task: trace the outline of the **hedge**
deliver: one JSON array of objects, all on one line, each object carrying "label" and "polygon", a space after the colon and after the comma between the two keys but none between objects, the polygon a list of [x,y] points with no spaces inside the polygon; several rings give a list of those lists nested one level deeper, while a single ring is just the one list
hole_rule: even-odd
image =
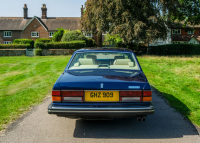
[{"label": "hedge", "polygon": [[35,43],[39,42],[48,43],[52,42],[52,39],[44,38],[39,38],[41,39],[36,39]]},{"label": "hedge", "polygon": [[167,45],[153,46],[149,47],[149,54],[156,55],[200,55],[200,44],[169,44]]},{"label": "hedge", "polygon": [[35,48],[42,49],[78,49],[86,47],[86,45],[85,41],[71,41],[69,42],[62,42],[46,43],[38,42],[35,44]]},{"label": "hedge", "polygon": [[32,49],[33,47],[34,49],[34,40],[30,39],[15,39],[13,42],[13,44],[30,44]]},{"label": "hedge", "polygon": [[31,49],[32,48],[30,44],[0,44],[0,49]]}]

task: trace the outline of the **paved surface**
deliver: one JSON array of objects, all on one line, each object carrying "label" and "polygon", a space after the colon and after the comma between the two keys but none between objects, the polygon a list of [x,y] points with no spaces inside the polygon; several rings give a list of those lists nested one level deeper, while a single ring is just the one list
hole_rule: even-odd
[{"label": "paved surface", "polygon": [[178,113],[172,108],[168,106],[164,100],[154,92],[153,98],[155,106],[156,111],[154,115],[149,115],[146,122],[139,122],[135,119],[116,120],[98,121],[89,121],[70,119],[63,118],[52,115],[47,115],[47,107],[50,102],[50,98],[40,105],[35,107],[30,112],[25,115],[20,119],[11,125],[9,127],[4,135],[0,138],[0,142],[5,143],[58,143],[62,142],[71,143],[77,142],[83,143],[85,142],[90,143],[98,143],[102,142],[115,143],[129,142],[134,143],[134,142],[141,143],[145,142],[146,143],[152,142],[155,143],[159,142],[160,143],[200,143],[200,138],[198,133],[196,129],[190,122],[186,120]]}]

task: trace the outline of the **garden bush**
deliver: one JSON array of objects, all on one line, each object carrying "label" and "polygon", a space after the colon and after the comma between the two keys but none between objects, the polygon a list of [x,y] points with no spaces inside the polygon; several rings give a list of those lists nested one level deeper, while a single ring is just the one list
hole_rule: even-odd
[{"label": "garden bush", "polygon": [[39,38],[41,39],[36,39],[35,43],[38,42],[48,43],[52,42],[52,39],[44,38]]},{"label": "garden bush", "polygon": [[29,44],[0,44],[0,49],[32,49],[32,46]]},{"label": "garden bush", "polygon": [[80,49],[86,47],[86,45],[85,41],[70,41],[68,42],[59,42],[47,43],[37,42],[35,45],[36,48],[41,49]]},{"label": "garden bush", "polygon": [[95,47],[96,45],[95,41],[93,39],[85,37],[81,31],[79,30],[74,30],[72,31],[67,31],[63,36],[61,41],[64,42],[72,41],[77,40],[85,41],[86,43],[86,47]]},{"label": "garden bush", "polygon": [[63,28],[58,28],[58,31],[53,34],[53,36],[52,40],[55,42],[60,42],[62,38],[65,31]]},{"label": "garden bush", "polygon": [[42,49],[35,49],[35,55],[38,56],[42,56]]},{"label": "garden bush", "polygon": [[13,44],[28,44],[32,47],[30,48],[34,48],[34,40],[30,39],[15,39],[13,42]]},{"label": "garden bush", "polygon": [[149,48],[149,54],[156,55],[200,55],[200,44],[168,44],[168,45],[152,46]]}]

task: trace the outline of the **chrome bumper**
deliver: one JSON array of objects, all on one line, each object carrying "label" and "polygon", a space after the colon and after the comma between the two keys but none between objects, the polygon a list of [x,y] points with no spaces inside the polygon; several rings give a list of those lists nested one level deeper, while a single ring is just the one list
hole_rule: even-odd
[{"label": "chrome bumper", "polygon": [[72,117],[79,117],[96,116],[108,116],[112,117],[125,116],[131,116],[144,115],[153,114],[154,112],[154,108],[152,104],[149,106],[137,106],[119,107],[105,107],[81,106],[57,106],[53,106],[53,104],[51,103],[48,108],[48,113],[51,114],[55,114],[59,116]]}]

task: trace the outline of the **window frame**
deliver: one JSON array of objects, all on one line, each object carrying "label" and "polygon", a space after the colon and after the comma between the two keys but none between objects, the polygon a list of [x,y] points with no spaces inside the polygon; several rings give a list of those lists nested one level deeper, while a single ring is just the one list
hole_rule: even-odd
[{"label": "window frame", "polygon": [[93,36],[93,34],[89,32],[83,32],[84,36],[90,38],[94,37]]},{"label": "window frame", "polygon": [[12,41],[4,41],[4,44],[12,44]]},{"label": "window frame", "polygon": [[[31,34],[31,37],[40,37],[39,32],[37,31],[32,31]],[[36,36],[33,36],[32,34],[34,33],[35,34],[36,32]],[[37,35],[37,33],[38,33],[38,34]]]},{"label": "window frame", "polygon": [[[52,35],[56,32],[49,32],[49,37],[53,37],[54,36]],[[53,33],[53,34],[52,34],[52,33]]]},{"label": "window frame", "polygon": [[[180,36],[181,32],[181,29],[172,29],[172,34],[179,34]],[[178,30],[180,30],[180,33],[178,33]],[[173,31],[177,31],[177,33],[175,32]]]},{"label": "window frame", "polygon": [[188,33],[188,35],[194,35],[195,31],[196,30],[189,30]]},{"label": "window frame", "polygon": [[[4,31],[4,37],[12,37],[12,31]],[[9,32],[11,36],[7,36],[8,34]]]}]

